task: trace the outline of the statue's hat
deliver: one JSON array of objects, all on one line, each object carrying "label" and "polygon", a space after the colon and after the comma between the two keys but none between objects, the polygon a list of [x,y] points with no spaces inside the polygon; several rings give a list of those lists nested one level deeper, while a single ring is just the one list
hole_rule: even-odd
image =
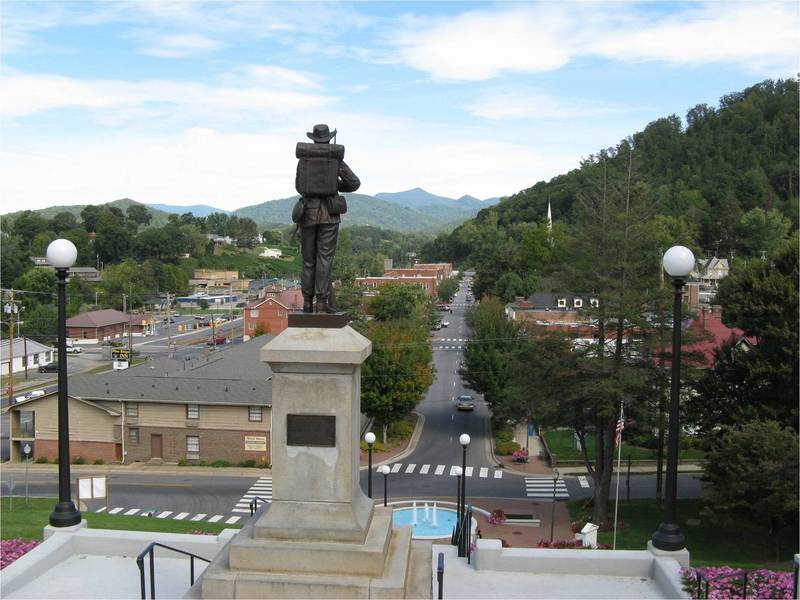
[{"label": "statue's hat", "polygon": [[319,143],[327,143],[337,134],[336,130],[330,132],[327,124],[318,124],[313,126],[313,131],[306,134],[312,141]]}]

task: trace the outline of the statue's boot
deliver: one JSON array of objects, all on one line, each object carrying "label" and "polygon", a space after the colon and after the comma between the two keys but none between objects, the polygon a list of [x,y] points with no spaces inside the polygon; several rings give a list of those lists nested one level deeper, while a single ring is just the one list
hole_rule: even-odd
[{"label": "statue's boot", "polygon": [[336,309],[332,306],[330,306],[328,302],[328,298],[319,298],[317,301],[317,313],[326,313],[331,314],[336,313]]},{"label": "statue's boot", "polygon": [[313,311],[313,297],[304,296],[303,311],[305,313],[312,313]]}]

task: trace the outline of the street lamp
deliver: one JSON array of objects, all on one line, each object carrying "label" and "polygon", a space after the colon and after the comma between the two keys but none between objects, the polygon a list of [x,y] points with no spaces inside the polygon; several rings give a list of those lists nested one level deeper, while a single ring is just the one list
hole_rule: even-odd
[{"label": "street lamp", "polygon": [[70,481],[69,430],[67,383],[66,344],[66,295],[65,290],[69,268],[74,264],[77,258],[77,249],[71,241],[64,239],[57,239],[50,243],[46,253],[49,264],[56,269],[58,298],[58,421],[59,501],[48,519],[53,527],[67,527],[81,523],[81,513],[75,506],[71,499]]},{"label": "street lamp", "polygon": [[551,543],[553,541],[554,531],[554,518],[556,498],[556,490],[557,482],[560,476],[558,469],[553,469],[553,493],[551,511],[551,518],[550,539]]},{"label": "street lamp", "polygon": [[463,475],[461,481],[461,504],[460,515],[462,519],[465,513],[465,496],[466,468],[466,456],[467,448],[471,440],[470,436],[465,433],[460,435],[459,442],[462,446],[463,451],[462,454],[462,465]]},{"label": "street lamp", "polygon": [[388,500],[387,492],[388,480],[388,476],[390,472],[390,468],[386,465],[383,465],[378,468],[378,472],[384,475],[384,507],[388,506],[387,498]]},{"label": "street lamp", "polygon": [[373,445],[376,440],[375,434],[371,432],[367,432],[364,437],[365,440],[368,445],[368,497],[372,500],[372,459]]},{"label": "street lamp", "polygon": [[455,465],[453,472],[457,478],[457,518],[455,530],[452,539],[452,544],[456,544],[457,535],[461,522],[461,483],[463,472],[463,468]]},{"label": "street lamp", "polygon": [[679,408],[681,345],[681,311],[682,291],[685,280],[695,266],[695,260],[692,251],[682,246],[675,246],[666,251],[663,258],[664,270],[672,277],[674,297],[671,384],[666,485],[665,496],[665,518],[651,538],[652,544],[655,548],[665,551],[677,551],[685,548],[685,537],[677,523],[676,510],[677,474],[679,435]]}]

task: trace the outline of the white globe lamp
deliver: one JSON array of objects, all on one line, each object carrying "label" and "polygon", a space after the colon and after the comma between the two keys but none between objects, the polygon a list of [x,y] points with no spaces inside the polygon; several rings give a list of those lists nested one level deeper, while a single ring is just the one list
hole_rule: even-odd
[{"label": "white globe lamp", "polygon": [[67,269],[75,264],[77,257],[77,248],[72,242],[66,239],[56,239],[48,245],[46,253],[47,259],[49,264],[57,269]]},{"label": "white globe lamp", "polygon": [[376,438],[375,434],[371,432],[367,432],[364,437],[365,440],[367,444],[371,445],[375,443],[376,439]]},{"label": "white globe lamp", "polygon": [[664,253],[663,260],[663,266],[665,271],[673,278],[686,278],[691,272],[695,265],[695,259],[691,250],[683,246],[673,246]]},{"label": "white globe lamp", "polygon": [[464,433],[466,434],[461,434],[459,438],[459,442],[462,446],[466,446],[470,444],[471,438],[468,434]]}]

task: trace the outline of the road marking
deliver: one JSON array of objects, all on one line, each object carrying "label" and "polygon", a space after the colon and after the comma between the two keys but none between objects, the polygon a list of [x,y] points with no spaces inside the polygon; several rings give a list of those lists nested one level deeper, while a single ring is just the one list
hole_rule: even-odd
[{"label": "road marking", "polygon": [[503,472],[502,470],[495,470],[494,473],[494,478],[498,479],[502,478]]},{"label": "road marking", "polygon": [[193,522],[199,521],[203,519],[208,515],[204,513],[199,513],[190,519],[190,521],[195,521]]},{"label": "road marking", "polygon": [[466,467],[465,474],[467,477],[471,477],[473,474],[473,467],[469,466],[470,467]]},{"label": "road marking", "polygon": [[406,466],[405,473],[409,474],[414,472],[415,468],[416,468],[416,464],[410,464]]},{"label": "road marking", "polygon": [[479,473],[479,477],[483,478],[487,478],[488,474],[488,468],[484,467],[481,467]]},{"label": "road marking", "polygon": [[224,522],[227,524],[233,524],[240,520],[242,518],[238,516],[233,516],[231,517]]},{"label": "road marking", "polygon": [[181,513],[180,513],[174,517],[172,517],[176,520],[182,520],[186,518],[189,514],[188,512],[183,512]]},{"label": "road marking", "polygon": [[100,513],[105,511],[107,507],[102,507],[96,511],[96,513]]},{"label": "road marking", "polygon": [[456,386],[456,382],[454,380],[453,384],[454,388]]},{"label": "road marking", "polygon": [[117,507],[108,511],[109,514],[116,514],[120,512],[125,509],[122,507]]},{"label": "road marking", "polygon": [[129,516],[139,512],[140,509],[136,508],[133,508],[124,513],[127,516]]},{"label": "road marking", "polygon": [[208,522],[215,523],[219,521],[223,518],[223,515],[215,515],[207,520],[210,521]]},{"label": "road marking", "polygon": [[402,466],[402,464],[400,463],[396,463],[392,466],[391,471],[391,473],[395,473],[399,472]]},{"label": "road marking", "polygon": [[451,466],[449,474],[451,476],[455,476],[456,474],[456,472],[457,466]]},{"label": "road marking", "polygon": [[424,464],[420,469],[419,474],[428,474],[431,464]]},{"label": "road marking", "polygon": [[437,466],[434,473],[436,475],[442,475],[445,469],[445,465],[437,465]]},{"label": "road marking", "polygon": [[578,480],[582,488],[589,488],[590,486],[586,476],[578,476]]},{"label": "road marking", "polygon": [[166,518],[173,513],[171,512],[173,511],[165,511],[158,515],[157,514],[157,518],[161,519],[165,519]]}]

